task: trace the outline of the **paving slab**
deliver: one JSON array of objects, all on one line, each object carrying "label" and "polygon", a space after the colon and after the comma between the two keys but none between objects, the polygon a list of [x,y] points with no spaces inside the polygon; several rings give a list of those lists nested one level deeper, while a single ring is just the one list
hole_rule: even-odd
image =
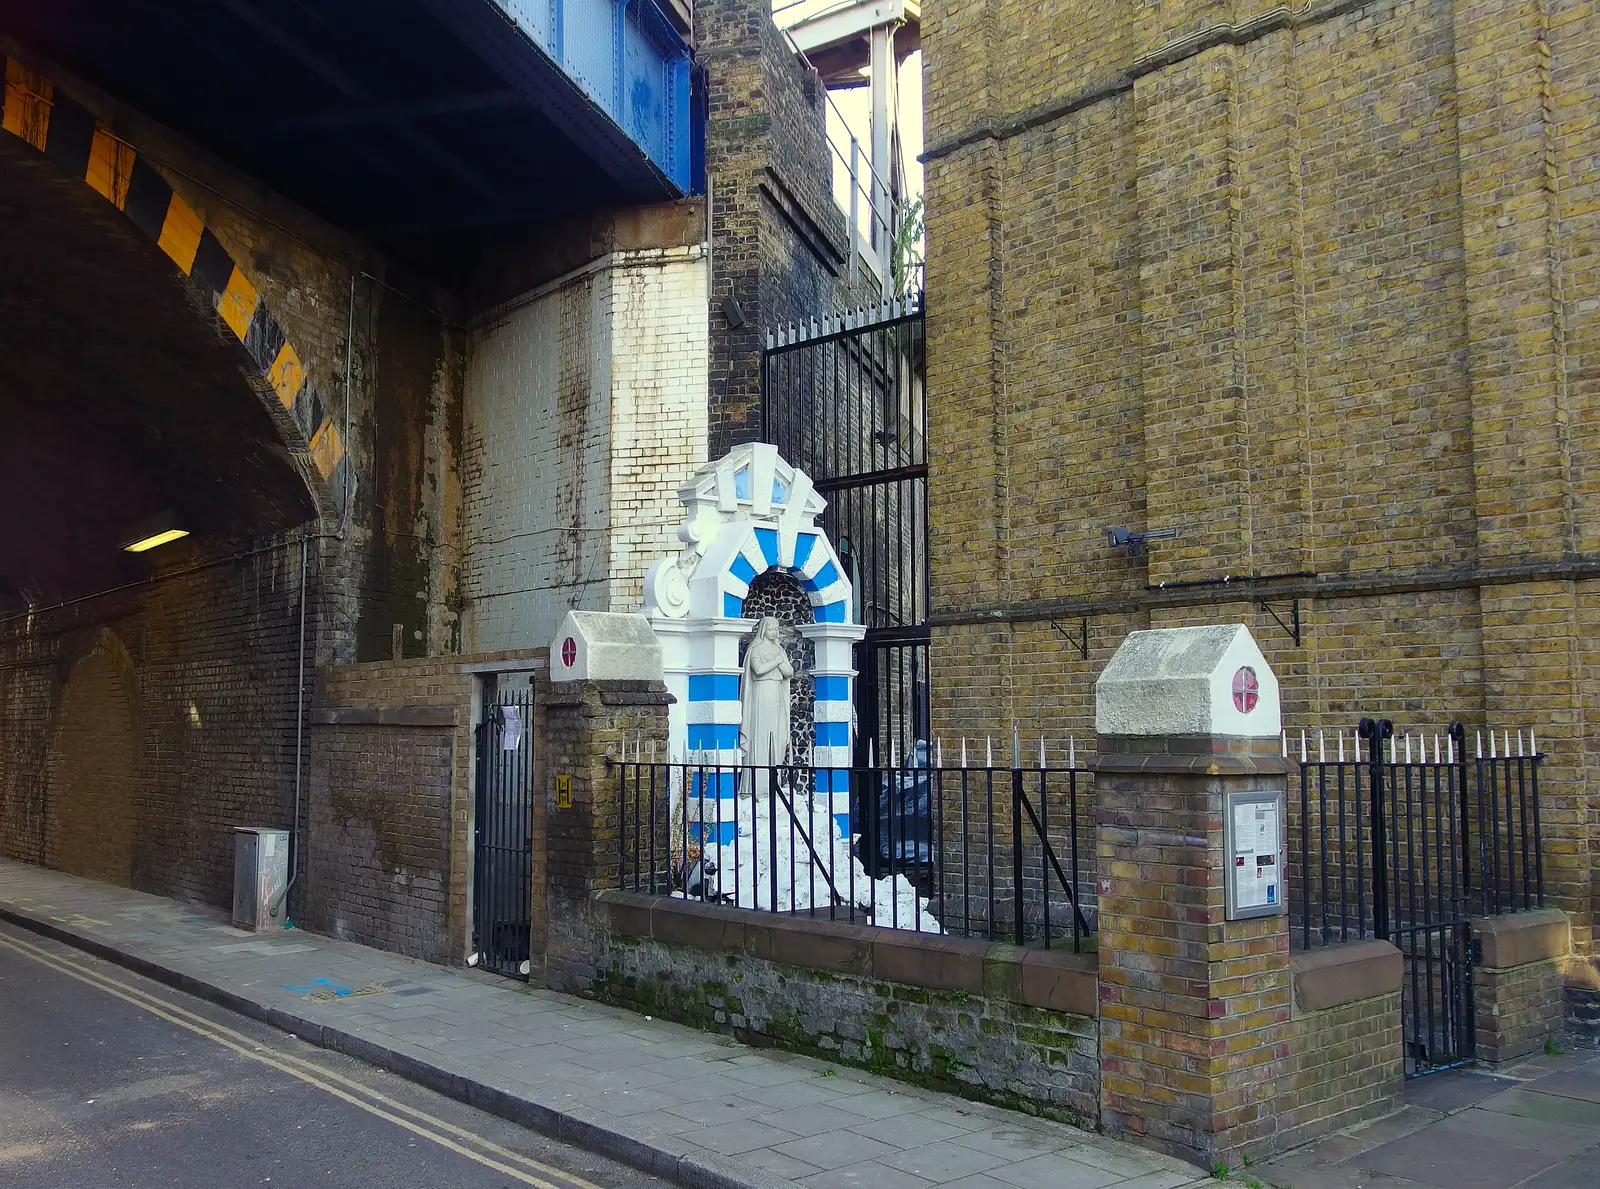
[{"label": "paving slab", "polygon": [[1518,1084],[1514,1079],[1463,1069],[1452,1073],[1432,1075],[1413,1080],[1406,1096],[1407,1104],[1419,1108],[1446,1112],[1457,1110],[1471,1105]]},{"label": "paving slab", "polygon": [[1430,1128],[1368,1152],[1356,1159],[1360,1168],[1414,1180],[1443,1189],[1502,1189],[1515,1185],[1559,1163],[1560,1156],[1468,1133],[1456,1133],[1446,1137]]},{"label": "paving slab", "polygon": [[1209,1182],[1191,1165],[1073,1128],[788,1054],[751,1049],[727,1038],[473,971],[451,969],[300,931],[261,938],[234,928],[217,912],[0,859],[0,922],[47,935],[310,1041],[380,1066],[454,1098],[695,1189],[921,1189],[982,1176],[1010,1189],[1177,1189]]},{"label": "paving slab", "polygon": [[1579,1189],[1600,1189],[1600,1105],[1589,1099],[1592,1054],[1580,1058],[1551,1056],[1491,1074],[1463,1069],[1407,1082],[1407,1107],[1396,1115],[1319,1140],[1260,1168],[1261,1180],[1284,1189]]},{"label": "paving slab", "polygon": [[1539,1079],[1531,1085],[1541,1093],[1558,1095],[1590,1102],[1600,1103],[1600,1073],[1592,1073],[1586,1067],[1575,1070],[1550,1074]]},{"label": "paving slab", "polygon": [[1587,1154],[1587,1160],[1569,1162],[1551,1169],[1528,1181],[1523,1189],[1593,1189],[1600,1181],[1600,1151],[1596,1149]]},{"label": "paving slab", "polygon": [[[1517,1088],[1495,1096],[1480,1104],[1485,1111],[1562,1124],[1600,1129],[1600,1103],[1540,1092],[1536,1089],[1537,1083],[1533,1083],[1527,1088]],[[1597,1172],[1596,1182],[1600,1184],[1600,1172]],[[1595,1139],[1600,1142],[1600,1133]]]}]

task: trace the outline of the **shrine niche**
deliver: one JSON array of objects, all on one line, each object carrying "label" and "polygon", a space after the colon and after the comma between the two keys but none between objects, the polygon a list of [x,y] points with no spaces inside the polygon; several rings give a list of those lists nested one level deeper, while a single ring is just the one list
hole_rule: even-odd
[{"label": "shrine niche", "polygon": [[[747,649],[762,618],[773,618],[793,670],[787,744],[778,747],[778,760],[819,769],[813,794],[825,799],[842,837],[849,838],[849,767],[852,756],[854,646],[865,630],[851,621],[852,589],[832,543],[815,520],[827,508],[807,475],[785,462],[771,444],[747,444],[700,468],[678,492],[686,514],[677,532],[681,552],[653,563],[646,576],[644,612],[661,643],[666,684],[677,699],[670,716],[669,746],[673,756],[733,768],[751,761],[741,742],[741,681]],[[739,784],[732,771],[716,776],[718,798],[733,799]],[[715,830],[724,842],[733,838],[736,817],[731,807]]]}]

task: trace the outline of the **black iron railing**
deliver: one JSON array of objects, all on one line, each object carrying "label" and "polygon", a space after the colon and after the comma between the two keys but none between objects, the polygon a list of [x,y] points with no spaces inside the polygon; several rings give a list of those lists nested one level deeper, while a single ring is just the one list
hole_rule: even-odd
[{"label": "black iron railing", "polygon": [[1294,941],[1305,948],[1373,937],[1392,942],[1403,955],[1401,999],[1406,1074],[1415,1077],[1473,1061],[1476,1041],[1473,918],[1533,908],[1544,902],[1539,793],[1540,755],[1533,734],[1475,734],[1471,742],[1459,722],[1440,734],[1396,732],[1388,719],[1362,718],[1353,733],[1301,733],[1294,747],[1285,735],[1285,756],[1299,762],[1299,804],[1291,797],[1290,888]]},{"label": "black iron railing", "polygon": [[1299,770],[1298,821],[1292,822],[1290,903],[1299,905],[1296,942],[1305,948],[1369,937],[1391,939],[1397,931],[1477,915],[1494,915],[1539,906],[1545,903],[1538,777],[1543,760],[1532,733],[1495,732],[1470,739],[1459,723],[1440,734],[1395,733],[1389,720],[1362,719],[1354,732],[1306,732],[1284,748]]},{"label": "black iron railing", "polygon": [[925,328],[920,292],[874,306],[774,328],[766,332],[761,371],[763,440],[775,444],[787,461],[806,472],[827,504],[819,522],[837,549],[855,595],[854,614],[867,631],[856,651],[858,677],[854,685],[857,727],[853,762],[870,764],[892,754],[907,756],[930,735],[930,604]]},{"label": "black iron railing", "polygon": [[1015,944],[1048,946],[1069,939],[1078,950],[1095,931],[1093,808],[1086,769],[1075,766],[893,764],[834,768],[798,765],[762,767],[705,763],[661,763],[635,758],[613,761],[618,797],[617,883],[621,889],[711,901],[747,909],[926,932],[1008,939]]}]

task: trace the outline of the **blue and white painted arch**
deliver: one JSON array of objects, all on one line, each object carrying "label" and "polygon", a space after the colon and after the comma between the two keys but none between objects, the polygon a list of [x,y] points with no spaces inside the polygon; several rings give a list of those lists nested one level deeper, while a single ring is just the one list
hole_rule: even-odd
[{"label": "blue and white painted arch", "polygon": [[682,554],[656,562],[646,576],[645,612],[662,643],[667,686],[678,697],[670,716],[671,746],[676,753],[709,764],[729,765],[730,770],[707,779],[719,798],[717,840],[725,845],[735,837],[737,766],[740,762],[740,643],[757,624],[743,616],[744,602],[756,577],[773,569],[794,573],[810,597],[815,623],[799,628],[815,648],[814,757],[801,757],[828,771],[819,774],[819,792],[830,797],[830,809],[845,837],[849,836],[849,772],[853,727],[853,647],[865,630],[852,621],[852,591],[845,568],[816,518],[827,507],[806,475],[782,460],[772,445],[753,444],[737,447],[722,459],[702,467],[678,493],[688,515],[678,531]]}]

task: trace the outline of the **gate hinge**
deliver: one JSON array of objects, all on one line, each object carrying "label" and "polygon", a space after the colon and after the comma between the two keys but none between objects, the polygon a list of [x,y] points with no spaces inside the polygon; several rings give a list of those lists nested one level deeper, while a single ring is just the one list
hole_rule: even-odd
[{"label": "gate hinge", "polygon": [[1469,939],[1468,946],[1468,960],[1475,964],[1480,963],[1483,959],[1483,952],[1481,938],[1474,937]]}]

